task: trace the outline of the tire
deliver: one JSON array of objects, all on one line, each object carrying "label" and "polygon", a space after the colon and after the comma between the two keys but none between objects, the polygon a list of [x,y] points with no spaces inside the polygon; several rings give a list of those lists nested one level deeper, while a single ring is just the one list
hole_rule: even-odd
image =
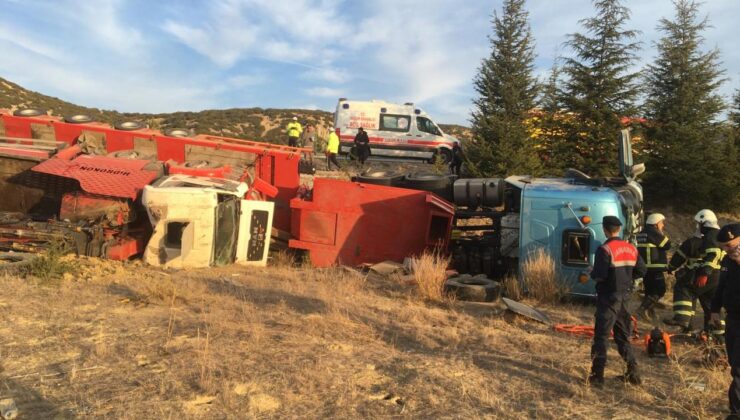
[{"label": "tire", "polygon": [[190,137],[190,131],[186,129],[180,128],[172,128],[164,131],[164,135],[171,137]]},{"label": "tire", "polygon": [[355,177],[355,181],[369,184],[391,186],[402,186],[405,175],[389,171],[367,171],[360,174]]},{"label": "tire", "polygon": [[146,127],[142,122],[138,121],[125,121],[114,124],[114,128],[117,130],[126,131],[131,131],[138,130],[146,128]]},{"label": "tire", "polygon": [[76,124],[81,124],[94,122],[93,118],[87,115],[83,114],[75,114],[73,115],[65,116],[63,120],[67,123]]},{"label": "tire", "polygon": [[449,164],[452,160],[453,155],[451,150],[447,148],[440,148],[435,151],[435,153],[433,156],[429,161],[429,163],[434,164],[437,156],[441,156],[443,164]]},{"label": "tire", "polygon": [[426,173],[413,173],[406,176],[405,181],[403,186],[406,188],[432,192],[449,201],[453,201],[453,178],[448,175],[441,175]]},{"label": "tire", "polygon": [[154,160],[152,156],[144,155],[137,151],[132,149],[123,150],[112,152],[107,154],[108,157],[123,159],[152,160]]},{"label": "tire", "polygon": [[15,116],[22,117],[33,117],[46,115],[46,113],[39,109],[33,108],[22,108],[24,109],[19,109],[13,112],[14,117]]},{"label": "tire", "polygon": [[219,168],[223,166],[221,163],[211,161],[203,160],[195,160],[191,161],[185,161],[181,166],[188,168],[196,168],[200,169],[211,168]]},{"label": "tire", "polygon": [[501,294],[501,287],[500,283],[489,279],[484,276],[477,276],[473,277],[469,275],[462,275],[462,276],[451,278],[446,281],[444,287],[446,293],[454,295],[459,299],[467,301],[490,302],[499,298]]}]

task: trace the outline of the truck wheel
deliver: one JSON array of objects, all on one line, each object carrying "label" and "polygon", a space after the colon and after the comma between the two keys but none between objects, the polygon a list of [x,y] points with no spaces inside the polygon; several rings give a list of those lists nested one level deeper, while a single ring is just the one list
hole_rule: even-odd
[{"label": "truck wheel", "polygon": [[452,201],[453,197],[453,180],[450,176],[426,173],[413,173],[406,176],[405,181],[403,186],[406,188],[432,192],[449,201]]},{"label": "truck wheel", "polygon": [[65,116],[64,119],[65,122],[73,124],[81,124],[94,122],[93,118],[87,115],[83,114],[75,114],[73,115]]},{"label": "truck wheel", "polygon": [[389,171],[367,171],[360,174],[355,177],[355,181],[369,184],[391,186],[401,186],[405,175]]},{"label": "truck wheel", "polygon": [[451,278],[446,281],[444,287],[446,293],[451,294],[462,300],[484,302],[490,302],[499,298],[501,294],[501,287],[500,283],[489,279],[483,276],[477,276],[473,277],[469,275],[465,275],[457,277]]},{"label": "truck wheel", "polygon": [[108,157],[123,159],[152,160],[154,160],[152,156],[144,155],[141,152],[131,149],[127,150],[123,150],[112,152],[107,154]]},{"label": "truck wheel", "polygon": [[205,160],[194,160],[192,161],[185,161],[181,166],[188,168],[199,168],[197,169],[206,168],[219,168],[223,166],[221,163]]},{"label": "truck wheel", "polygon": [[125,131],[130,131],[139,130],[145,128],[145,126],[142,122],[138,121],[125,121],[118,123],[114,124],[114,128],[118,130]]},{"label": "truck wheel", "polygon": [[189,130],[181,128],[171,128],[173,129],[168,129],[164,131],[165,136],[176,137],[190,137],[190,133]]},{"label": "truck wheel", "polygon": [[24,108],[14,111],[13,114],[14,116],[25,117],[34,117],[39,116],[46,115],[46,113],[39,109],[33,108]]}]

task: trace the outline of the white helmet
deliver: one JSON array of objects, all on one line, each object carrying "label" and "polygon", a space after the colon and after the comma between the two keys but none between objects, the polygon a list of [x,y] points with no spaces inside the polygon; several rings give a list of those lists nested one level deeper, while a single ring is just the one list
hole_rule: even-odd
[{"label": "white helmet", "polygon": [[714,212],[708,209],[702,209],[694,216],[694,220],[701,226],[705,226],[717,229],[719,229],[718,221],[717,217]]},{"label": "white helmet", "polygon": [[646,222],[647,225],[656,225],[660,222],[665,220],[666,219],[664,215],[660,213],[652,213],[647,217]]},{"label": "white helmet", "polygon": [[293,122],[294,121],[297,121],[297,117],[293,116],[295,117],[292,117]]}]

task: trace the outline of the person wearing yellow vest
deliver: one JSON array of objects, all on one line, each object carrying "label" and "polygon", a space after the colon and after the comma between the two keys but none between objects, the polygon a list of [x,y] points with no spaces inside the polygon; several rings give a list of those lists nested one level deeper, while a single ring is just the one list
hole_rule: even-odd
[{"label": "person wearing yellow vest", "polygon": [[668,269],[667,252],[671,247],[671,243],[668,237],[664,232],[666,218],[663,214],[653,213],[648,216],[645,229],[637,235],[637,248],[647,267],[647,272],[643,281],[645,293],[641,306],[637,309],[637,315],[646,320],[651,320],[655,318],[654,308],[666,292],[666,285],[664,273]]},{"label": "person wearing yellow vest", "polygon": [[327,170],[332,171],[332,166],[331,168],[332,162],[338,169],[342,169],[336,158],[339,150],[340,141],[337,132],[339,129],[330,128],[330,133],[328,139],[326,151],[327,161]]},{"label": "person wearing yellow vest", "polygon": [[301,124],[297,121],[297,117],[293,117],[291,122],[286,126],[286,132],[288,136],[288,145],[292,147],[297,147],[298,143],[298,139],[303,131]]}]

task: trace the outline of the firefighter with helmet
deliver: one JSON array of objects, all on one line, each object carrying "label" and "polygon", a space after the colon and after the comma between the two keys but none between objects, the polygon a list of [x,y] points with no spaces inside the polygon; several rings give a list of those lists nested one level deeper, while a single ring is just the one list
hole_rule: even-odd
[{"label": "firefighter with helmet", "polygon": [[665,216],[660,213],[653,213],[648,216],[645,229],[637,235],[637,248],[647,267],[647,272],[643,280],[645,294],[642,302],[637,311],[637,315],[645,319],[655,319],[655,314],[654,308],[665,294],[666,288],[664,273],[667,269],[667,252],[671,246],[669,238],[665,233]]},{"label": "firefighter with helmet", "polygon": [[[674,301],[692,302],[694,298],[698,299],[704,312],[704,330],[715,336],[720,336],[724,333],[720,325],[710,326],[710,305],[719,281],[720,263],[724,254],[717,241],[717,235],[719,231],[718,220],[714,212],[708,209],[703,209],[696,214],[694,218],[702,235],[702,242],[699,248],[699,260],[694,271],[693,280],[684,291],[685,295],[674,296]],[[688,317],[679,317],[679,322],[672,322],[676,319],[665,322],[670,325],[679,325],[685,330],[690,330],[690,316]]]},{"label": "firefighter with helmet", "polygon": [[693,235],[681,243],[679,247],[671,257],[668,267],[668,273],[675,275],[675,281],[673,289],[673,317],[663,321],[667,324],[680,326],[684,329],[688,329],[691,320],[695,314],[696,300],[696,296],[687,289],[692,289],[697,266],[701,263],[701,248],[703,240],[703,236],[698,226]]}]

